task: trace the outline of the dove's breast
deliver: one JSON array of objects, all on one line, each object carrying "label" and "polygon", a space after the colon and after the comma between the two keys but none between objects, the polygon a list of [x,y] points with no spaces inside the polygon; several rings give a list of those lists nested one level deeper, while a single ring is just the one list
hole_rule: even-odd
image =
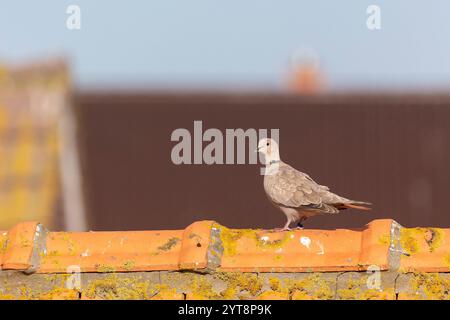
[{"label": "dove's breast", "polygon": [[273,184],[273,176],[265,175],[264,178],[264,188],[266,193],[269,193],[269,191],[271,187]]},{"label": "dove's breast", "polygon": [[280,189],[279,182],[278,172],[274,174],[270,175],[265,175],[264,178],[264,189],[266,193],[270,200],[272,200],[272,198],[277,189]]}]

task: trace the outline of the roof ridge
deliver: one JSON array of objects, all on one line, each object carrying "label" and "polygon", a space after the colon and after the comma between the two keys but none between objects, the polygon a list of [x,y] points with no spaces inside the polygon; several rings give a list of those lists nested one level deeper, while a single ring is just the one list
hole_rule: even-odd
[{"label": "roof ridge", "polygon": [[125,272],[189,270],[203,272],[217,271],[262,272],[316,272],[365,271],[377,268],[381,271],[432,272],[448,272],[450,268],[450,229],[430,228],[404,228],[392,219],[378,219],[369,223],[362,229],[310,230],[306,229],[283,232],[255,229],[231,229],[221,225],[214,221],[198,221],[181,230],[74,232],[50,232],[37,222],[23,222],[16,225],[8,231],[0,234],[0,264],[3,270],[17,270],[30,273],[68,273],[71,267],[78,266],[81,272]]}]

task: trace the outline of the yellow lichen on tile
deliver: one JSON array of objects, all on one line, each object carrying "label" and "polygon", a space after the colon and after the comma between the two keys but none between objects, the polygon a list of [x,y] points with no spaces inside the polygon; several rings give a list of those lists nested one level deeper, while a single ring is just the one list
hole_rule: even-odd
[{"label": "yellow lichen on tile", "polygon": [[262,230],[256,229],[231,229],[217,224],[214,226],[220,230],[220,237],[224,250],[224,255],[228,256],[232,256],[236,255],[237,251],[237,245],[239,240],[243,238],[247,238],[253,240],[256,247],[263,249],[277,249],[281,248],[288,242],[292,240],[293,231],[285,232],[284,231],[282,239],[272,240],[266,240],[261,237]]},{"label": "yellow lichen on tile", "polygon": [[131,271],[133,270],[135,266],[135,262],[132,260],[127,260],[129,261],[125,261],[122,266],[126,271]]},{"label": "yellow lichen on tile", "polygon": [[445,262],[449,268],[449,272],[450,270],[450,254],[449,254],[445,256],[444,259]]},{"label": "yellow lichen on tile", "polygon": [[303,291],[297,290],[296,290],[292,293],[291,298],[291,300],[313,300],[313,299],[310,295]]},{"label": "yellow lichen on tile", "polygon": [[275,291],[266,291],[257,296],[258,301],[259,300],[288,300],[289,298],[287,294],[283,294],[283,293]]},{"label": "yellow lichen on tile", "polygon": [[120,277],[115,274],[111,274],[102,279],[94,280],[88,286],[87,290],[83,290],[83,294],[85,294],[87,298],[94,299],[103,299],[110,300],[114,299],[123,300],[145,300],[150,298],[149,293],[149,282],[147,281],[124,277]]},{"label": "yellow lichen on tile", "polygon": [[98,264],[96,267],[97,272],[104,273],[109,273],[114,272],[117,270],[112,266],[107,265],[103,264]]},{"label": "yellow lichen on tile", "polygon": [[314,273],[303,279],[299,280],[285,279],[283,289],[287,290],[291,296],[296,292],[297,297],[299,297],[301,292],[308,296],[310,299],[327,300],[334,298],[334,293],[331,287],[335,285],[329,280],[323,279],[321,275]]},{"label": "yellow lichen on tile", "polygon": [[445,234],[440,228],[402,228],[400,234],[400,243],[403,249],[407,254],[412,255],[417,253],[421,251],[422,244],[425,244],[430,254],[440,247],[443,241]]},{"label": "yellow lichen on tile", "polygon": [[437,273],[414,273],[410,281],[411,291],[413,293],[419,292],[423,292],[426,299],[433,300],[446,300],[450,299],[450,277],[444,277]]},{"label": "yellow lichen on tile", "polygon": [[79,293],[77,290],[73,289],[60,288],[56,288],[48,292],[47,292],[39,296],[40,301],[41,300],[75,300],[79,299]]},{"label": "yellow lichen on tile", "polygon": [[416,253],[419,252],[419,244],[417,238],[417,230],[415,229],[407,228],[403,228],[401,229],[400,238],[400,243],[405,253],[411,255]]},{"label": "yellow lichen on tile", "polygon": [[269,284],[271,289],[275,291],[277,291],[281,290],[281,284],[280,279],[279,279],[275,277],[271,277],[270,279],[269,277]]}]

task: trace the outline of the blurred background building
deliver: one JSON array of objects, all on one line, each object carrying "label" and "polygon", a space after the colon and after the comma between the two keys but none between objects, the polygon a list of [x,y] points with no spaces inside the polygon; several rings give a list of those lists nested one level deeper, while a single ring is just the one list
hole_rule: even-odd
[{"label": "blurred background building", "polygon": [[[375,203],[372,213],[347,212],[337,217],[320,217],[307,222],[306,226],[323,228],[358,227],[375,218],[394,218],[404,225],[450,226],[446,202],[450,177],[447,165],[450,159],[450,59],[450,22],[447,18],[450,7],[448,1],[435,1],[432,6],[420,1],[402,0],[377,4],[381,11],[381,30],[370,30],[366,24],[368,6],[377,3],[353,0],[341,3],[326,1],[229,1],[219,4],[204,0],[191,3],[176,1],[136,1],[131,4],[87,0],[31,3],[19,0],[0,4],[0,184],[0,230],[22,220],[39,220],[54,229],[81,230],[171,229],[184,227],[197,219],[211,219],[232,227],[272,227],[281,225],[285,218],[266,201],[258,165],[218,165],[176,166],[171,161],[171,132],[179,127],[192,130],[193,120],[202,120],[205,128],[279,128],[282,158],[340,194]],[[68,5],[77,5],[81,11],[80,29],[67,29]]]},{"label": "blurred background building", "polygon": [[19,221],[36,220],[49,225],[65,225],[70,228],[81,229],[86,228],[82,196],[78,150],[75,134],[76,123],[72,111],[69,73],[64,61],[51,60],[19,67],[0,66],[0,227],[9,228]]}]

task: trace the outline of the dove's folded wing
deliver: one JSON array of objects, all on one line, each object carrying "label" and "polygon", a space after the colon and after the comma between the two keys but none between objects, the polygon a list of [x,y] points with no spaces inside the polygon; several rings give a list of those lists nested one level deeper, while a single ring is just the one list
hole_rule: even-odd
[{"label": "dove's folded wing", "polygon": [[340,210],[323,202],[323,198],[328,192],[328,187],[319,185],[307,175],[283,163],[283,164],[279,166],[277,173],[267,179],[266,190],[269,197],[274,203],[282,206],[329,213],[336,213]]}]

